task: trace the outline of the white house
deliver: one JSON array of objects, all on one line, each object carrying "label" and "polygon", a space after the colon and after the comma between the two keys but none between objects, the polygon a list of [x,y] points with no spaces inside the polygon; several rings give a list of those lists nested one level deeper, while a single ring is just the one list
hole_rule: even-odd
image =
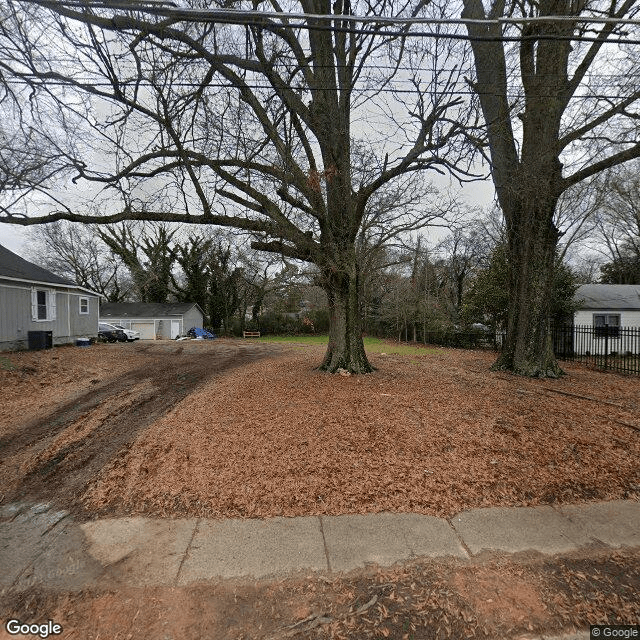
[{"label": "white house", "polygon": [[607,353],[630,354],[640,354],[640,285],[617,285],[595,284],[579,286],[574,297],[580,306],[574,315],[574,351],[579,354],[604,354],[606,345]]},{"label": "white house", "polygon": [[47,347],[75,342],[79,338],[96,337],[98,332],[98,313],[100,294],[80,286],[22,258],[0,245],[0,351]]},{"label": "white house", "polygon": [[192,327],[202,328],[204,314],[198,303],[103,303],[100,308],[100,322],[117,324],[129,329],[140,331],[140,339],[173,339],[184,334]]}]

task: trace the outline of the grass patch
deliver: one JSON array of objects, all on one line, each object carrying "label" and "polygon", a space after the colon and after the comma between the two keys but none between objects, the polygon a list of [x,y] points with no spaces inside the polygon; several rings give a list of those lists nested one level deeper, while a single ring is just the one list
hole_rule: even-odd
[{"label": "grass patch", "polygon": [[10,371],[16,369],[16,367],[8,358],[4,357],[0,357],[0,369],[2,370],[6,370]]},{"label": "grass patch", "polygon": [[275,336],[268,335],[270,336],[261,336],[257,341],[272,343],[283,343],[307,345],[307,346],[316,345],[326,345],[328,341],[328,335],[312,335],[290,336],[281,336],[273,335]]},{"label": "grass patch", "polygon": [[383,353],[395,355],[405,355],[409,356],[424,355],[430,355],[438,353],[438,349],[428,348],[424,346],[400,343],[389,340],[385,340],[371,337],[364,337],[364,343],[366,351],[370,353]]},{"label": "grass patch", "polygon": [[[397,343],[389,340],[385,340],[374,337],[364,337],[364,344],[367,353],[383,353],[391,355],[406,355],[410,356],[421,355],[429,355],[439,353],[436,349],[415,345]],[[258,340],[262,342],[281,343],[286,343],[306,346],[321,345],[325,346],[328,342],[328,335],[309,335],[307,336],[263,336]]]}]

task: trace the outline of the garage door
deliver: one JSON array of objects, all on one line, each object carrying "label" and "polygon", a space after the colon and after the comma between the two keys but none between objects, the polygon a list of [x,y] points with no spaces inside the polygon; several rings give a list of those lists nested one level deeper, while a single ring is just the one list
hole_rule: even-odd
[{"label": "garage door", "polygon": [[152,322],[131,322],[131,329],[135,330],[140,332],[140,339],[155,339],[155,324]]}]

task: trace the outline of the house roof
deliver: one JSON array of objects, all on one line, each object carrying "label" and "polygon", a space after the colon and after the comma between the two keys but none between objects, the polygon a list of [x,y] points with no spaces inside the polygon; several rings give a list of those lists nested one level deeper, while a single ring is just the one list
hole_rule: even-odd
[{"label": "house roof", "polygon": [[4,278],[12,280],[17,280],[34,284],[46,284],[57,285],[77,289],[97,296],[101,295],[96,292],[78,285],[70,280],[57,275],[46,269],[24,259],[0,245],[0,278]]},{"label": "house roof", "polygon": [[43,282],[56,284],[76,286],[74,283],[28,261],[22,258],[0,245],[0,276],[36,282]]},{"label": "house roof", "polygon": [[148,318],[166,317],[170,316],[183,315],[195,306],[203,314],[202,310],[197,303],[142,303],[134,302],[132,303],[103,303],[100,308],[100,317],[125,318],[143,317]]},{"label": "house roof", "polygon": [[615,310],[640,310],[640,285],[621,285],[592,284],[588,285],[581,285],[577,290],[573,298],[582,304],[579,308],[588,309],[604,310],[608,309]]}]

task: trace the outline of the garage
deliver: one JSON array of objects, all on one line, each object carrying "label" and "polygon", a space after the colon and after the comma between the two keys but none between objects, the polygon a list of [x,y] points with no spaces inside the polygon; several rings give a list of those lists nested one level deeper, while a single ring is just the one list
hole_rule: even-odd
[{"label": "garage", "polygon": [[162,339],[174,339],[188,331],[191,327],[203,328],[204,314],[197,303],[103,303],[100,308],[100,321],[120,325],[139,332],[141,339],[149,340]]},{"label": "garage", "polygon": [[130,329],[140,332],[140,339],[150,339],[152,340],[156,338],[155,329],[155,324],[152,322],[130,322]]}]

